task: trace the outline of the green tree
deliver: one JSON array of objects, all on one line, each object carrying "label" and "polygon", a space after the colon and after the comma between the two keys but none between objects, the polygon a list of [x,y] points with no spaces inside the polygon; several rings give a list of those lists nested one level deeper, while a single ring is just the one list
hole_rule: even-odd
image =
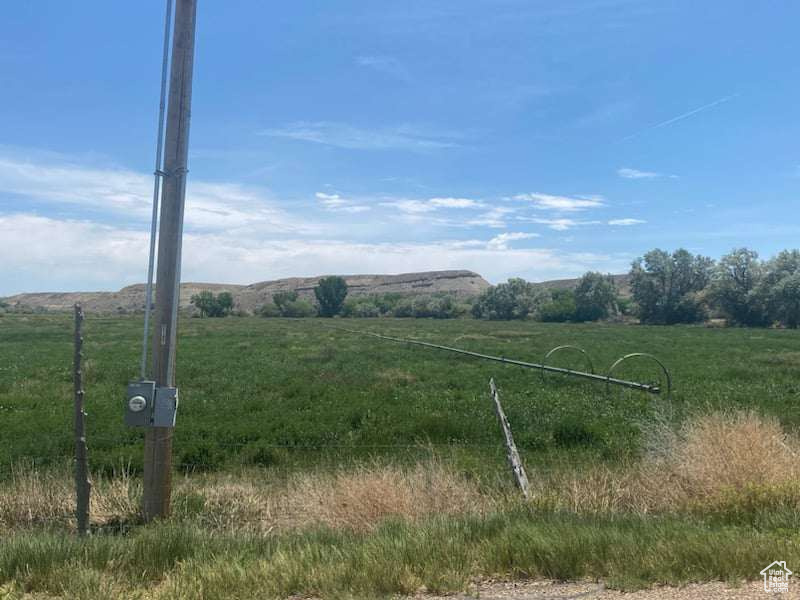
[{"label": "green tree", "polygon": [[[293,290],[287,290],[274,293],[272,297],[274,305],[278,314],[283,317],[297,318],[313,316],[315,312],[314,308],[310,301],[304,299],[300,299],[297,292]],[[273,316],[274,312],[270,305],[265,305],[262,309],[262,315],[267,316]]]},{"label": "green tree", "polygon": [[753,326],[764,325],[769,322],[763,285],[764,269],[757,252],[744,248],[739,248],[723,256],[713,270],[710,288],[710,297],[715,306],[733,323]]},{"label": "green tree", "polygon": [[506,283],[499,284],[491,287],[482,294],[473,305],[472,310],[473,316],[477,318],[496,320],[524,319],[533,313],[542,295],[533,285],[520,278],[512,278]]},{"label": "green tree", "polygon": [[765,272],[762,282],[761,292],[766,302],[768,312],[772,320],[777,321],[790,328],[797,328],[800,324],[800,250],[783,250],[775,257],[767,262],[765,266]]},{"label": "green tree", "polygon": [[654,249],[634,261],[630,272],[632,295],[638,306],[640,319],[646,323],[668,324],[697,322],[705,319],[703,291],[710,279],[713,262],[710,258],[692,254],[684,249],[678,249],[671,254],[659,249]]},{"label": "green tree", "polygon": [[319,314],[323,317],[332,317],[340,313],[349,289],[344,278],[337,276],[329,276],[321,279],[314,291],[319,307]]},{"label": "green tree", "polygon": [[199,309],[201,317],[211,316],[214,311],[215,303],[215,299],[213,293],[208,290],[202,290],[201,292],[192,296],[189,302]]},{"label": "green tree", "polygon": [[298,295],[296,291],[292,290],[288,290],[284,291],[278,291],[271,296],[274,304],[278,309],[279,313],[283,316],[287,306],[292,303],[298,300]]},{"label": "green tree", "polygon": [[219,293],[216,298],[218,308],[221,312],[223,316],[229,315],[232,311],[234,306],[234,300],[232,294],[229,292],[225,291]]},{"label": "green tree", "polygon": [[569,289],[548,289],[549,299],[540,305],[537,312],[537,320],[544,322],[566,322],[575,320],[575,315],[576,311],[574,291]]},{"label": "green tree", "polygon": [[598,272],[588,272],[583,275],[574,291],[575,313],[575,321],[595,321],[608,318],[610,314],[616,310],[616,290],[612,276],[606,276]]},{"label": "green tree", "polygon": [[197,294],[192,296],[190,302],[200,310],[201,317],[223,317],[229,315],[233,309],[234,301],[231,292],[222,292],[216,296],[210,291],[204,290]]}]

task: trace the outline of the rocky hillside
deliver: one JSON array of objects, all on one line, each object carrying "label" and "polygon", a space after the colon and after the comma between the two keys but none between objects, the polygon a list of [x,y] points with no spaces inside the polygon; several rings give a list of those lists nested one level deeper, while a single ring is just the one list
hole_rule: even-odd
[{"label": "rocky hillside", "polygon": [[[372,294],[397,293],[409,295],[430,294],[443,292],[466,298],[477,295],[489,287],[489,283],[476,273],[465,270],[451,270],[391,275],[345,275],[350,294],[355,296]],[[145,300],[145,284],[135,284],[114,292],[27,293],[3,299],[12,307],[48,311],[70,311],[75,302],[80,302],[88,313],[126,313],[142,311]],[[249,312],[270,301],[273,293],[284,290],[296,290],[301,297],[312,297],[314,288],[322,276],[303,278],[292,278],[261,282],[248,285],[234,285],[210,283],[182,283],[180,303],[182,307],[189,307],[191,296],[203,290],[209,290],[215,292],[228,291],[232,293],[237,307]]]},{"label": "rocky hillside", "polygon": [[[580,281],[579,277],[571,279],[565,279],[553,280],[537,283],[535,285],[542,288],[557,289],[574,289]],[[630,278],[629,274],[616,274],[611,276],[615,284],[618,294],[623,297],[630,297],[631,293],[630,288]]]}]

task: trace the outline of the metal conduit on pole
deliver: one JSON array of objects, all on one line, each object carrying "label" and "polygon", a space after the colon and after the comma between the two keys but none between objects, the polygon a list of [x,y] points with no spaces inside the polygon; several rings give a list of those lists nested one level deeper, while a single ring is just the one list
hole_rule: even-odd
[{"label": "metal conduit on pole", "polygon": [[159,197],[161,178],[163,174],[162,165],[163,138],[166,102],[167,77],[172,10],[172,0],[167,0],[164,33],[159,110],[154,178],[154,182],[148,266],[145,294],[146,292],[140,371],[140,377],[144,380],[147,376],[147,365],[150,315],[152,308],[152,288],[154,269],[156,236],[158,219]]},{"label": "metal conduit on pole", "polygon": [[[161,200],[156,289],[155,324],[153,335],[153,373],[156,387],[175,387],[176,333],[180,286],[180,266],[187,168],[197,0],[177,0],[175,14],[164,154],[164,168]],[[172,427],[149,427],[145,436],[143,516],[145,521],[168,516],[170,509],[172,466]]]}]

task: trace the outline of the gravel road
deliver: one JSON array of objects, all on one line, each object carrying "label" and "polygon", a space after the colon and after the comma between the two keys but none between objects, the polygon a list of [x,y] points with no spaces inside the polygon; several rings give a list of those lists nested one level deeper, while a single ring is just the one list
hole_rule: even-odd
[{"label": "gravel road", "polygon": [[764,591],[762,582],[746,582],[735,588],[722,583],[693,584],[678,588],[670,587],[660,587],[629,593],[605,589],[602,584],[592,583],[563,583],[547,581],[513,583],[493,582],[483,582],[475,585],[471,593],[444,597],[422,594],[416,595],[417,600],[514,600],[727,600],[731,599],[752,600],[784,600],[800,598],[800,582],[790,582],[789,594],[769,594]]}]

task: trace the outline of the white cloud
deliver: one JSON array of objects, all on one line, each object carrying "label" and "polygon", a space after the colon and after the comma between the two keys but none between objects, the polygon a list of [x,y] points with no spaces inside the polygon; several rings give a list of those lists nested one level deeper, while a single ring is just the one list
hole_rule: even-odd
[{"label": "white cloud", "polygon": [[[67,204],[123,219],[127,222],[149,221],[152,209],[152,176],[125,169],[84,167],[65,162],[57,164],[22,161],[0,156],[0,192],[15,195],[50,204]],[[248,228],[266,232],[297,233],[312,233],[320,228],[303,220],[297,219],[275,206],[265,191],[258,188],[232,183],[215,183],[188,179],[185,219],[187,230],[198,229],[210,230]]]},{"label": "white cloud", "polygon": [[620,219],[613,219],[608,221],[608,224],[614,226],[629,226],[646,223],[646,221],[644,220],[632,218],[624,218]]},{"label": "white cloud", "polygon": [[432,212],[437,210],[437,208],[429,203],[424,201],[409,199],[404,199],[402,200],[396,200],[381,202],[380,205],[386,207],[395,208],[401,212],[406,214],[415,215]]},{"label": "white cloud", "polygon": [[346,205],[347,201],[343,199],[337,194],[329,194],[321,192],[315,193],[315,197],[321,201],[326,207],[331,208],[337,208]]},{"label": "white cloud", "polygon": [[558,231],[564,231],[578,226],[599,224],[601,221],[578,221],[567,218],[544,219],[536,218],[520,218],[517,220],[532,222],[545,225],[549,228]]},{"label": "white cloud", "polygon": [[0,295],[31,291],[41,291],[114,289],[145,280],[148,243],[148,232],[128,230],[80,220],[58,220],[30,214],[0,215],[0,250],[4,259],[0,265]]},{"label": "white cloud", "polygon": [[[486,206],[483,202],[465,198],[445,197],[437,197],[426,200],[407,199],[387,200],[380,203],[381,206],[397,209],[406,216],[411,216],[418,217],[421,215],[434,212],[440,209],[473,209],[482,208]],[[439,219],[437,221],[443,224],[461,224],[451,221]]]},{"label": "white cloud", "polygon": [[335,212],[360,213],[371,210],[371,207],[363,204],[357,204],[349,200],[343,198],[338,194],[329,194],[321,192],[317,192],[315,196],[323,205],[328,210]]},{"label": "white cloud", "polygon": [[549,210],[559,212],[572,212],[581,211],[592,208],[596,208],[604,206],[603,197],[595,196],[586,196],[572,197],[560,196],[538,193],[526,193],[513,197],[518,200],[530,201],[536,209],[543,210]]},{"label": "white cloud", "polygon": [[[537,280],[578,275],[588,270],[612,271],[624,268],[629,258],[619,259],[607,255],[588,253],[566,253],[546,248],[512,249],[492,240],[436,241],[417,243],[369,243],[324,239],[270,239],[258,234],[243,235],[239,232],[219,230],[187,233],[184,238],[183,281],[212,281],[230,283],[248,283],[290,276],[308,276],[329,273],[393,273],[462,268],[471,269],[496,282],[515,275]],[[115,289],[145,279],[147,232],[75,220],[62,220],[27,214],[0,215],[0,252],[4,259],[0,264],[0,296],[25,291],[51,291],[83,289]],[[505,240],[521,239],[513,234]]]},{"label": "white cloud", "polygon": [[288,124],[282,127],[263,130],[258,134],[273,137],[279,137],[333,146],[348,149],[373,150],[388,150],[427,151],[458,147],[457,137],[452,134],[428,131],[406,125],[392,128],[368,129],[358,128],[345,123],[329,122],[309,122],[301,121]]},{"label": "white cloud", "polygon": [[509,242],[517,240],[528,239],[539,237],[539,235],[534,233],[516,232],[511,233],[503,233],[496,236],[487,242],[487,248],[494,250],[507,250],[508,248]]},{"label": "white cloud", "polygon": [[492,228],[502,228],[506,227],[506,217],[516,211],[512,208],[506,207],[495,207],[490,210],[479,215],[475,218],[471,219],[466,222],[466,225],[471,226],[486,226]]},{"label": "white cloud", "polygon": [[617,173],[620,177],[628,179],[638,179],[657,178],[664,176],[660,173],[647,171],[643,171],[635,169],[629,168],[621,168],[617,170]]},{"label": "white cloud", "polygon": [[90,208],[100,208],[107,211],[121,211],[138,216],[146,216],[150,214],[150,203],[152,188],[152,179],[146,175],[125,169],[101,169],[81,167],[69,164],[51,164],[17,160],[6,157],[0,157],[0,191],[44,201],[78,204]]},{"label": "white cloud", "polygon": [[436,207],[451,208],[480,208],[485,207],[484,203],[475,200],[464,198],[442,197],[435,198],[428,199],[429,204]]}]

